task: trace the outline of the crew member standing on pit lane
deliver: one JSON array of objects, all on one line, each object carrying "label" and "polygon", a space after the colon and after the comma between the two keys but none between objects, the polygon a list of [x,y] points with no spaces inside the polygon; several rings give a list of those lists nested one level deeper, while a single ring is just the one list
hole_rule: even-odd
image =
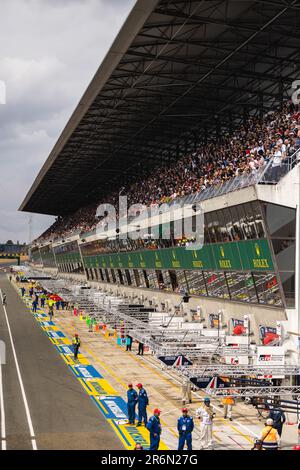
[{"label": "crew member standing on pit lane", "polygon": [[233,396],[229,395],[228,395],[224,397],[222,401],[224,408],[224,419],[229,418],[230,421],[232,421],[232,411],[233,407],[235,404],[235,400]]},{"label": "crew member standing on pit lane", "polygon": [[192,450],[192,433],[194,429],[194,422],[192,417],[188,415],[188,411],[187,408],[183,408],[182,411],[182,415],[178,420],[177,424],[177,428],[179,433],[179,437],[178,450],[183,450],[184,448],[185,443],[187,444],[187,448],[188,450]]},{"label": "crew member standing on pit lane", "polygon": [[141,426],[142,424],[143,419],[144,421],[145,426],[147,426],[147,407],[149,403],[149,401],[148,396],[146,391],[141,383],[139,383],[136,385],[139,390],[138,397],[138,422],[137,426]]},{"label": "crew member standing on pit lane", "polygon": [[197,416],[201,421],[200,447],[201,450],[205,448],[212,449],[213,447],[213,439],[212,435],[213,425],[213,421],[215,414],[211,406],[209,397],[205,397],[203,406],[202,406],[196,410]]},{"label": "crew member standing on pit lane", "polygon": [[21,289],[21,293],[22,297],[24,297],[26,290],[23,286]]},{"label": "crew member standing on pit lane", "polygon": [[160,415],[161,411],[158,409],[154,409],[153,415],[149,420],[146,426],[150,434],[150,446],[149,450],[158,450],[159,448],[160,438],[162,430],[161,428],[160,419]]},{"label": "crew member standing on pit lane", "polygon": [[6,304],[6,294],[4,293],[2,293],[2,305],[5,306]]},{"label": "crew member standing on pit lane", "polygon": [[37,312],[37,307],[38,303],[36,299],[37,298],[35,298],[32,303],[32,312]]},{"label": "crew member standing on pit lane", "polygon": [[136,424],[135,423],[136,405],[138,401],[138,396],[136,390],[133,389],[133,385],[130,383],[131,384],[128,384],[127,397],[127,401],[128,419],[128,423],[126,424],[132,425]]},{"label": "crew member standing on pit lane", "polygon": [[139,342],[138,347],[138,351],[137,355],[142,355],[143,357],[144,351],[144,344],[141,342]]},{"label": "crew member standing on pit lane", "polygon": [[272,419],[273,421],[273,426],[277,431],[280,437],[281,437],[282,433],[283,425],[284,424],[286,420],[285,415],[283,411],[280,407],[276,406],[273,410],[270,411],[268,418]]},{"label": "crew member standing on pit lane", "polygon": [[274,424],[272,419],[268,418],[266,421],[266,425],[261,434],[260,439],[263,451],[264,450],[278,450],[278,448],[280,444],[280,437],[277,431],[278,430],[274,428],[273,424]]},{"label": "crew member standing on pit lane", "polygon": [[126,351],[131,351],[132,349],[133,338],[128,334],[127,333],[126,346]]},{"label": "crew member standing on pit lane", "polygon": [[79,348],[81,344],[81,342],[78,334],[76,332],[75,334],[72,341],[74,354],[74,360],[77,360],[78,358]]},{"label": "crew member standing on pit lane", "polygon": [[52,322],[54,314],[53,307],[53,305],[49,305],[49,316],[50,322]]},{"label": "crew member standing on pit lane", "polygon": [[42,294],[41,297],[41,307],[44,308],[45,304],[45,294]]}]

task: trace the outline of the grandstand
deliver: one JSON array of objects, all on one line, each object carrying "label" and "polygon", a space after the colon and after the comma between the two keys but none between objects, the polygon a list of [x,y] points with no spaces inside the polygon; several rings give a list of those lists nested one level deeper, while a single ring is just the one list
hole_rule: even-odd
[{"label": "grandstand", "polygon": [[[292,364],[298,361],[298,337],[287,332],[299,332],[299,235],[300,172],[299,168],[300,112],[291,98],[293,84],[299,77],[299,40],[296,23],[300,7],[298,1],[223,0],[191,1],[165,0],[138,0],[20,207],[22,211],[55,215],[57,221],[31,245],[31,259],[33,263],[58,272],[60,276],[87,280],[91,286],[146,302],[160,310],[173,311],[185,291],[192,297],[184,308],[185,318],[192,320],[199,311],[208,326],[221,311],[223,323],[233,326],[249,316],[254,342],[263,341],[263,331],[276,333],[279,321],[284,332],[286,361]],[[190,249],[195,235],[184,231],[178,235],[171,224],[169,238],[164,233],[168,213],[151,216],[145,223],[140,214],[124,221],[120,218],[117,230],[109,227],[107,220],[95,217],[99,203],[118,204],[119,194],[127,195],[129,203],[140,203],[149,206],[166,202],[180,221],[195,217],[199,203],[204,214],[204,248]],[[133,230],[134,225],[142,235],[136,240],[120,236]],[[183,203],[190,211],[188,217],[181,213]]]}]

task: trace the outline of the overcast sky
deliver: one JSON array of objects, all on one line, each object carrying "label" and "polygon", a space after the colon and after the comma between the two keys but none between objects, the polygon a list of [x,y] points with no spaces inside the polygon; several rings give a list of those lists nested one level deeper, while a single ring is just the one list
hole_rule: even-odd
[{"label": "overcast sky", "polygon": [[[89,83],[134,4],[136,0],[0,0],[0,86],[3,80],[6,85],[6,105],[0,104],[0,242],[10,239],[28,242],[29,237],[28,214],[17,212],[19,206]],[[34,215],[32,225],[32,237],[34,238],[50,225],[53,219],[49,217]]]}]

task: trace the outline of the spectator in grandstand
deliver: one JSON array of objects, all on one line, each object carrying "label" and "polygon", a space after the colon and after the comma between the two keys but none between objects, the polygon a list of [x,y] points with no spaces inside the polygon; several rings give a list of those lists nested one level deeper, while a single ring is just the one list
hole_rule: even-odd
[{"label": "spectator in grandstand", "polygon": [[280,174],[280,170],[282,161],[282,153],[279,147],[279,145],[275,145],[274,150],[272,157],[272,181],[274,182],[278,182]]},{"label": "spectator in grandstand", "polygon": [[[282,110],[268,113],[263,118],[252,117],[233,133],[220,134],[217,139],[204,141],[196,150],[165,167],[153,168],[150,174],[145,173],[140,165],[140,171],[126,181],[123,191],[128,197],[128,204],[141,203],[150,206],[155,203],[168,203],[175,199],[193,193],[198,193],[212,186],[220,186],[235,177],[258,173],[263,170],[266,164],[272,159],[272,181],[277,182],[279,178],[282,162],[300,148],[300,113],[297,106],[288,104],[283,106]],[[95,216],[98,202],[79,209],[73,214],[57,218],[54,223],[37,241],[62,237],[73,231],[84,232],[94,230],[98,221]],[[119,191],[113,191],[106,199],[99,202],[111,203],[115,207],[118,203]]]}]

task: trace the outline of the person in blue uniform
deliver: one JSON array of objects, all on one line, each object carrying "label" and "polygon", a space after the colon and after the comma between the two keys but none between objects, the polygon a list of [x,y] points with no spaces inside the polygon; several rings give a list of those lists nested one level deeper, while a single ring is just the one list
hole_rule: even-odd
[{"label": "person in blue uniform", "polygon": [[149,403],[149,402],[146,390],[144,389],[142,384],[140,383],[139,383],[136,385],[139,391],[138,396],[138,422],[137,426],[141,426],[142,424],[143,419],[146,427],[147,423],[147,407]]},{"label": "person in blue uniform", "polygon": [[277,429],[279,435],[281,438],[283,428],[283,424],[284,424],[286,420],[285,415],[283,411],[279,406],[275,406],[273,410],[270,411],[268,418],[274,419],[273,420],[274,423],[273,426],[276,430]]},{"label": "person in blue uniform", "polygon": [[136,405],[138,401],[138,396],[136,390],[134,390],[132,384],[128,384],[127,396],[127,400],[128,420],[128,424],[135,424],[135,413]]},{"label": "person in blue uniform", "polygon": [[154,409],[153,415],[149,420],[146,426],[150,434],[150,446],[149,450],[158,450],[160,441],[161,431],[162,431],[160,421],[160,415],[161,411],[158,409]]},{"label": "person in blue uniform", "polygon": [[182,411],[182,415],[178,420],[177,424],[177,428],[179,433],[179,437],[178,450],[183,450],[184,448],[185,442],[188,450],[192,450],[192,434],[194,427],[194,422],[192,417],[188,415],[188,411],[187,408],[183,408]]}]

